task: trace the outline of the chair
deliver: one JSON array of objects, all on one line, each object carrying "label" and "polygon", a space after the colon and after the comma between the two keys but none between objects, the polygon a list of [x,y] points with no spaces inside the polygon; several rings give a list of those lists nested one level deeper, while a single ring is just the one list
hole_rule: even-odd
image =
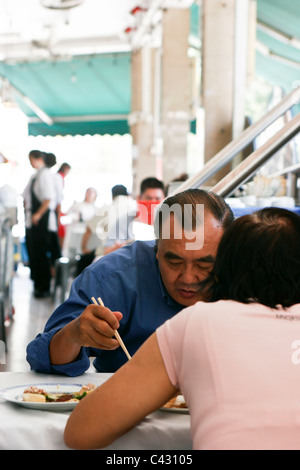
[{"label": "chair", "polygon": [[12,306],[12,280],[14,268],[13,238],[12,236],[11,223],[9,218],[2,221],[0,231],[0,338],[6,345],[6,329],[5,322],[12,318],[13,307]]},{"label": "chair", "polygon": [[66,295],[68,291],[69,277],[74,276],[79,257],[75,256],[74,258],[65,257],[61,257],[56,260],[55,267],[55,276],[53,294],[53,299],[55,302],[57,288],[60,287],[60,301],[61,303],[65,301]]}]

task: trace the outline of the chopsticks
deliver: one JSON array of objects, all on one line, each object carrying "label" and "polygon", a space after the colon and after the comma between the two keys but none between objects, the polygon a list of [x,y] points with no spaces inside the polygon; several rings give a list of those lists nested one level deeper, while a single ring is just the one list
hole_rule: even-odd
[{"label": "chopsticks", "polygon": [[[129,360],[131,359],[131,357],[128,351],[119,334],[117,330],[114,330],[114,332],[115,336],[123,350]],[[101,298],[99,296],[98,299],[98,304],[97,302],[95,298],[93,297],[91,298],[94,304],[98,305],[99,302],[99,306],[100,305],[104,307],[104,304]]]}]

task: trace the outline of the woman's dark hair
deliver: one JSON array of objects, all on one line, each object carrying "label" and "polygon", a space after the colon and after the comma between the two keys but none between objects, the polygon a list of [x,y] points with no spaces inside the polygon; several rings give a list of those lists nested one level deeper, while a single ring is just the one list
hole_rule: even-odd
[{"label": "woman's dark hair", "polygon": [[210,287],[211,301],[226,299],[247,303],[254,301],[273,308],[279,305],[287,307],[300,302],[300,216],[295,213],[285,209],[272,207],[262,209],[250,215],[243,216],[235,220],[224,233],[218,248],[217,254],[210,280]]},{"label": "woman's dark hair", "polygon": [[66,170],[70,170],[71,168],[70,164],[69,164],[66,162],[64,162],[60,167],[58,170],[58,172],[64,172]]},{"label": "woman's dark hair", "polygon": [[162,228],[165,222],[170,216],[171,211],[182,224],[182,229],[185,226],[189,226],[194,230],[196,229],[197,221],[197,205],[203,205],[206,213],[211,213],[216,220],[220,222],[224,230],[233,222],[234,216],[231,209],[222,197],[212,192],[199,189],[189,189],[166,198],[160,205],[155,216],[154,226],[155,234],[158,239],[161,238]]},{"label": "woman's dark hair", "polygon": [[52,153],[44,153],[44,159],[46,167],[50,168],[54,166],[55,165],[57,161],[56,160],[56,156]]}]

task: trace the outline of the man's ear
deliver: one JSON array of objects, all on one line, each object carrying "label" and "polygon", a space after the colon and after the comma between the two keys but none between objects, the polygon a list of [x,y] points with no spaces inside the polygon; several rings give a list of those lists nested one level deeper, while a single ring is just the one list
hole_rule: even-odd
[{"label": "man's ear", "polygon": [[155,245],[154,247],[154,251],[156,255],[157,260],[158,258],[158,249],[159,239],[156,239]]}]

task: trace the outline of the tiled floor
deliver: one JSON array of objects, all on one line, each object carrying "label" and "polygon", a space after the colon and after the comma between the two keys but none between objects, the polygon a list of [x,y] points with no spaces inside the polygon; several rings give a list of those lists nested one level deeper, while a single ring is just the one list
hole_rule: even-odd
[{"label": "tiled floor", "polygon": [[42,331],[47,320],[57,305],[52,298],[42,299],[35,299],[32,293],[33,289],[29,268],[20,264],[16,273],[13,279],[12,290],[12,301],[15,312],[13,316],[13,320],[8,328],[7,335],[7,351],[5,355],[5,364],[0,364],[0,371],[12,371],[21,372],[28,371],[30,368],[26,360],[26,346],[36,335]]}]

